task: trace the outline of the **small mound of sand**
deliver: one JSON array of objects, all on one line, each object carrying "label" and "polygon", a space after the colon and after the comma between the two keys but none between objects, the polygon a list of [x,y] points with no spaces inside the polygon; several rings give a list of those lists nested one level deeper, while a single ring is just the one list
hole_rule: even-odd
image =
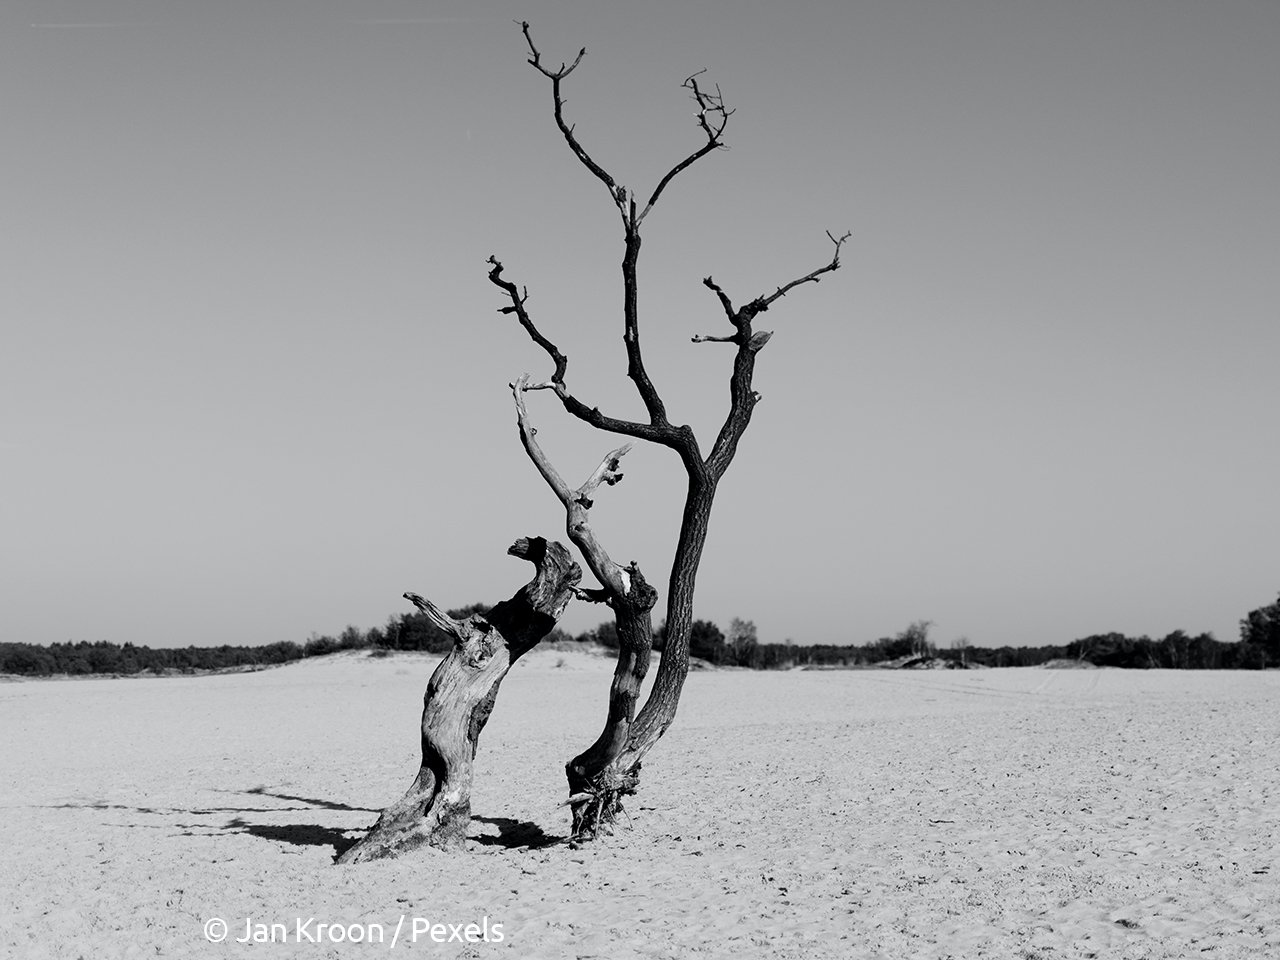
[{"label": "small mound of sand", "polygon": [[1060,658],[1045,662],[1039,666],[1044,669],[1097,669],[1096,665],[1088,661]]}]

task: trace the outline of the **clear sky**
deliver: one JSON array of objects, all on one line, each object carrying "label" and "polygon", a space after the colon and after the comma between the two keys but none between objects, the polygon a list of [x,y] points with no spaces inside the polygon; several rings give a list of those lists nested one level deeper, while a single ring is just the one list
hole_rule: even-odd
[{"label": "clear sky", "polygon": [[[258,644],[383,623],[411,589],[448,606],[509,596],[529,571],[503,551],[522,534],[564,539],[562,510],[520,450],[507,382],[551,370],[485,278],[490,253],[529,291],[533,317],[570,357],[569,388],[613,416],[639,417],[619,338],[621,228],[602,186],[574,161],[552,124],[548,83],[529,66],[516,19],[528,19],[548,61],[589,53],[567,85],[568,113],[587,149],[621,182],[642,192],[700,142],[681,80],[704,67],[734,110],[723,150],[679,176],[645,224],[640,317],[649,368],[675,422],[690,422],[708,450],[726,403],[730,348],[688,340],[728,329],[702,278],[710,274],[740,303],[820,266],[832,253],[824,231],[853,231],[839,273],[780,300],[757,326],[776,332],[757,365],[762,402],[718,497],[694,615],[755,620],[762,641],[865,643],[928,618],[940,643],[1051,644],[1106,630],[1157,636],[1178,628],[1236,640],[1239,619],[1280,589],[1280,3],[1152,0],[612,3],[388,0],[6,0],[0,17],[0,640]],[[636,560],[662,591],[679,521],[682,473],[672,453],[638,446],[626,460],[626,481],[600,494],[592,519],[615,560]],[[617,441],[573,421],[543,392],[529,406],[547,452],[576,485]],[[606,618],[604,609],[574,604],[564,625],[575,632]]]}]

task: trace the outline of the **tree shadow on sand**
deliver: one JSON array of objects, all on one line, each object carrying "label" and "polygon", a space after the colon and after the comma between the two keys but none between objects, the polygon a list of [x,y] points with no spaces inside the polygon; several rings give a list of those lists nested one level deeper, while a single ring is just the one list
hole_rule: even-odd
[{"label": "tree shadow on sand", "polygon": [[[222,828],[224,832],[244,833],[261,839],[297,846],[332,846],[335,860],[358,841],[365,828],[338,828],[312,823],[278,824],[252,824],[237,816]],[[381,810],[360,807],[338,802],[271,791],[263,785],[240,793],[305,804],[306,807],[291,807],[286,809],[315,809],[376,814]],[[356,833],[356,837],[348,837],[347,833]]]},{"label": "tree shadow on sand", "polygon": [[[268,841],[302,847],[333,847],[335,861],[367,832],[368,826],[340,828],[318,823],[253,823],[245,815],[270,814],[318,810],[380,814],[378,809],[354,806],[344,803],[271,791],[264,786],[247,790],[223,790],[219,792],[270,798],[288,802],[290,806],[242,805],[188,807],[151,807],[96,801],[50,805],[56,809],[120,810],[151,817],[208,817],[229,813],[235,815],[225,823],[168,822],[180,829],[176,836],[209,836],[215,834],[244,834]],[[472,822],[496,827],[500,833],[471,836],[470,840],[484,846],[499,846],[511,849],[536,849],[561,843],[567,838],[548,835],[538,824],[502,817],[472,816]],[[164,829],[162,824],[151,824],[156,828]]]},{"label": "tree shadow on sand", "polygon": [[[297,846],[333,846],[335,859],[356,842],[359,837],[347,837],[348,833],[363,834],[365,827],[339,828],[317,823],[251,823],[244,815],[281,813],[321,810],[378,814],[380,810],[355,806],[343,803],[270,791],[265,786],[247,790],[220,790],[216,792],[264,797],[289,802],[289,806],[245,805],[185,807],[140,806],[102,801],[70,802],[51,805],[53,809],[69,809],[127,811],[147,817],[211,817],[231,812],[233,819],[221,824],[169,820],[168,826],[179,828],[178,836],[208,836],[216,834],[244,833],[265,840]],[[166,824],[135,823],[130,826],[164,829]]]},{"label": "tree shadow on sand", "polygon": [[[348,849],[356,844],[368,828],[335,828],[317,824],[253,824],[236,817],[222,828],[224,832],[244,833],[261,839],[298,846],[333,846],[335,862]],[[535,849],[562,843],[566,838],[548,835],[538,824],[509,818],[473,816],[471,822],[496,826],[499,831],[498,836],[484,835],[468,838],[484,846],[500,846],[510,849]],[[305,804],[312,808],[349,812],[382,813],[377,809],[357,807],[341,803],[269,791],[265,786],[238,792]],[[258,808],[249,808],[243,812],[265,812]],[[297,806],[285,809],[305,809]]]},{"label": "tree shadow on sand", "polygon": [[380,809],[358,807],[336,802],[269,791],[264,785],[244,791],[235,791],[241,793],[270,797],[276,799],[305,803],[312,807],[339,811],[381,813]]},{"label": "tree shadow on sand", "polygon": [[298,846],[333,846],[335,859],[356,842],[357,838],[345,836],[350,832],[364,832],[345,828],[336,828],[315,824],[264,825],[249,823],[237,817],[225,825],[222,830],[228,833],[244,833],[261,839]]},{"label": "tree shadow on sand", "polygon": [[499,836],[485,835],[468,838],[484,846],[501,846],[511,849],[534,849],[561,843],[566,838],[549,836],[535,823],[515,820],[510,818],[473,816],[471,821],[496,826],[499,830]]}]

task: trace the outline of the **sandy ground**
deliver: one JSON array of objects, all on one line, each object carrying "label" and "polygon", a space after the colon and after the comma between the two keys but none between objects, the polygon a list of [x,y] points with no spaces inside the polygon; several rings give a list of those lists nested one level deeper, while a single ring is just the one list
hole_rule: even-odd
[{"label": "sandy ground", "polygon": [[[426,657],[344,655],[257,673],[191,678],[0,683],[0,955],[16,957],[362,957],[401,952],[419,956],[569,958],[1060,958],[1261,958],[1280,954],[1280,673],[1044,670],[694,673],[676,724],[650,757],[628,830],[580,850],[564,844],[563,762],[595,737],[604,715],[610,661],[580,653],[537,651],[509,675],[478,755],[473,828],[465,854],[425,853],[393,862],[336,868],[334,852],[405,789],[415,769],[421,695],[434,661]],[[277,926],[275,943],[240,943],[247,921]],[[229,922],[228,940],[211,944],[203,930],[212,917]],[[345,936],[384,934],[384,942],[331,942],[335,923]]]}]

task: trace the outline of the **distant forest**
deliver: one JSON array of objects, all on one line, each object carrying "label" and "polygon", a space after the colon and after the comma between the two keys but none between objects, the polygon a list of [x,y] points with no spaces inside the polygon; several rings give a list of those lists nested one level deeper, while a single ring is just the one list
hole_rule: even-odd
[{"label": "distant forest", "polygon": [[[727,634],[709,620],[694,623],[690,641],[690,656],[713,665],[760,669],[821,669],[867,667],[875,665],[981,667],[1037,666],[1054,660],[1083,661],[1099,666],[1147,669],[1261,669],[1280,666],[1280,599],[1275,603],[1250,612],[1241,622],[1240,642],[1218,642],[1210,633],[1192,637],[1179,630],[1159,639],[1111,633],[1090,636],[1062,646],[988,648],[973,646],[962,640],[940,650],[928,637],[930,624],[920,620],[898,634],[864,646],[811,645],[759,642],[753,622],[733,619]],[[27,676],[82,675],[185,675],[212,671],[260,668],[347,650],[368,650],[374,657],[394,651],[448,652],[453,641],[418,612],[392,616],[385,626],[362,631],[351,625],[337,637],[314,635],[302,644],[288,641],[257,647],[236,646],[164,648],[98,642],[57,643],[47,646],[18,643],[0,643],[0,674]],[[618,647],[614,623],[607,622],[573,637],[556,628],[543,643]],[[485,604],[474,604],[447,612],[457,619],[489,609]],[[662,650],[664,635],[659,626],[654,649]]]}]

